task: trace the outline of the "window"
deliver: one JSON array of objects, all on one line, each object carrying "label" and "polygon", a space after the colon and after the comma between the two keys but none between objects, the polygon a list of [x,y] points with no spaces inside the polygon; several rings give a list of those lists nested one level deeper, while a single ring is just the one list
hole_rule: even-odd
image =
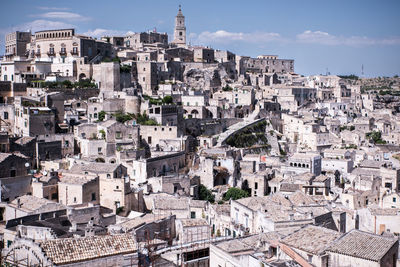
[{"label": "window", "polygon": [[393,202],[396,202],[396,197],[393,197]]},{"label": "window", "polygon": [[8,118],[8,112],[4,112],[4,119],[7,120]]},{"label": "window", "polygon": [[116,190],[120,189],[119,188],[119,186],[116,186]]},{"label": "window", "polygon": [[191,219],[195,219],[196,217],[196,213],[193,211],[191,211]]},{"label": "window", "polygon": [[101,153],[102,152],[102,148],[100,147],[98,147],[98,153]]},{"label": "window", "polygon": [[107,178],[111,179],[109,178],[111,178],[111,174],[107,174]]},{"label": "window", "polygon": [[259,183],[255,182],[255,189],[258,189],[258,184]]},{"label": "window", "polygon": [[74,197],[74,203],[78,202],[77,201],[76,197]]},{"label": "window", "polygon": [[115,201],[115,204],[116,208],[120,208],[120,202],[119,201]]},{"label": "window", "polygon": [[96,199],[96,193],[92,193],[91,196],[91,201],[95,201]]},{"label": "window", "polygon": [[122,139],[122,135],[120,131],[117,131],[116,134],[115,138],[118,139]]}]

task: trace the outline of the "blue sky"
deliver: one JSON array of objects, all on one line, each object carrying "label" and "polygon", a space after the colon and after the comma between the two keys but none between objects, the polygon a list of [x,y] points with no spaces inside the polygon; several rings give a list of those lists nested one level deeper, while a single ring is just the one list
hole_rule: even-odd
[{"label": "blue sky", "polygon": [[208,0],[199,1],[187,0],[159,0],[155,1],[145,0],[70,0],[66,1],[52,0],[45,1],[35,0],[2,0],[0,11],[0,53],[4,53],[4,34],[14,30],[30,30],[35,31],[48,29],[74,27],[78,33],[99,37],[103,35],[123,35],[130,31],[137,32],[156,29],[160,32],[168,32],[171,41],[175,17],[180,3],[186,19],[188,39],[192,44],[209,46],[219,49],[227,49],[239,55],[256,56],[262,54],[274,54],[295,60],[295,71],[302,74],[325,74],[327,69],[333,74],[361,74],[361,65],[364,65],[365,76],[387,76],[400,75],[400,0],[333,0],[329,1],[321,0],[232,0],[228,1]]}]

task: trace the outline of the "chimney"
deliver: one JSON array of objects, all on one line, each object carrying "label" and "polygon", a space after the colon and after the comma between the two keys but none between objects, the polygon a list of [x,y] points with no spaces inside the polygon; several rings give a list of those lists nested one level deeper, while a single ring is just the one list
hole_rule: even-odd
[{"label": "chimney", "polygon": [[17,207],[20,208],[21,208],[20,198],[18,198],[17,201]]}]

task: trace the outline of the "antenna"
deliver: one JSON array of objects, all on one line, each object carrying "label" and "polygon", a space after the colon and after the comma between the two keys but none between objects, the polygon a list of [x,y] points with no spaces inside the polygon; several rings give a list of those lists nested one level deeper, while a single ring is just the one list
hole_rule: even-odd
[{"label": "antenna", "polygon": [[364,65],[362,63],[361,70],[362,71],[361,74],[363,77],[364,75]]}]

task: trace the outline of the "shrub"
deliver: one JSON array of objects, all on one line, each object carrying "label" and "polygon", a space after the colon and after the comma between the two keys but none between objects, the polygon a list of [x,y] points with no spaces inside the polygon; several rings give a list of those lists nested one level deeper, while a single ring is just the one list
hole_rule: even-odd
[{"label": "shrub", "polygon": [[116,120],[121,123],[125,123],[125,122],[130,120],[134,118],[129,114],[127,114],[120,112],[119,112],[115,114]]},{"label": "shrub", "polygon": [[207,189],[204,185],[200,184],[199,189],[199,199],[201,200],[205,200],[211,202],[209,203],[214,203],[215,201],[215,197],[212,193],[211,190]]},{"label": "shrub", "polygon": [[247,197],[249,196],[248,192],[244,190],[237,188],[233,187],[229,189],[223,198],[226,202],[227,201],[230,199],[235,200]]},{"label": "shrub", "polygon": [[100,111],[98,114],[98,121],[103,121],[105,118],[106,112],[104,111]]},{"label": "shrub", "polygon": [[166,104],[172,104],[173,103],[173,99],[172,96],[165,96],[162,100],[163,103]]},{"label": "shrub", "polygon": [[101,134],[101,138],[104,139],[105,139],[106,135],[105,131],[102,129],[98,132]]}]

